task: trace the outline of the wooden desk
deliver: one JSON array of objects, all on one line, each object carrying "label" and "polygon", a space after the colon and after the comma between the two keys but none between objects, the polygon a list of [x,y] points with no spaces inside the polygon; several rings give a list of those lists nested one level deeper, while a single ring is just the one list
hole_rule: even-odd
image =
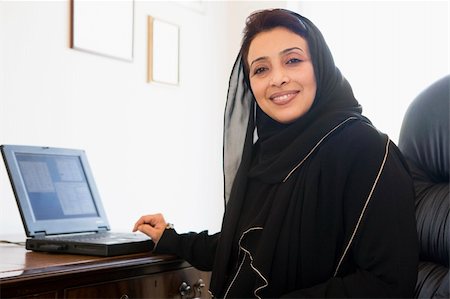
[{"label": "wooden desk", "polygon": [[[208,299],[209,273],[196,270],[186,262],[169,255],[154,255],[150,253],[111,257],[100,257],[76,255],[41,253],[28,251],[22,246],[7,244],[0,244],[0,298],[130,298],[192,298],[198,296]],[[183,282],[190,287],[190,291],[181,296],[179,289]],[[201,278],[206,285],[202,287],[198,286]]]}]

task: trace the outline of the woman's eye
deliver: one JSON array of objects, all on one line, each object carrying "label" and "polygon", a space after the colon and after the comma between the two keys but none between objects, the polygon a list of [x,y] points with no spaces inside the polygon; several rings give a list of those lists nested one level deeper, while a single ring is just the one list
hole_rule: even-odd
[{"label": "woman's eye", "polygon": [[257,69],[256,67],[253,73],[256,75],[256,74],[260,74],[266,71],[268,69],[265,67],[258,67]]},{"label": "woman's eye", "polygon": [[301,60],[297,58],[292,58],[288,60],[287,63],[288,64],[293,64],[301,62]]}]

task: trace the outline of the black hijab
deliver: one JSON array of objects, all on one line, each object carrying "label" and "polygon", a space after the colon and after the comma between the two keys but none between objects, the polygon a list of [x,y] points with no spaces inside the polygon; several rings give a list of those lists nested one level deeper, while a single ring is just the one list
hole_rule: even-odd
[{"label": "black hijab", "polygon": [[[249,177],[257,178],[266,183],[273,184],[282,183],[287,179],[289,171],[303,159],[307,158],[308,154],[323,136],[341,122],[349,118],[364,119],[361,115],[362,109],[353,95],[351,87],[335,65],[330,51],[321,33],[311,21],[297,13],[277,8],[274,12],[287,14],[297,18],[309,47],[317,86],[316,96],[313,105],[307,113],[289,125],[277,123],[258,108],[254,97],[248,83],[248,78],[245,74],[243,56],[239,54],[234,65],[230,78],[224,121],[224,192],[226,207],[211,282],[211,289],[215,294],[221,296],[227,280],[226,273],[233,241],[236,237],[236,227],[246,194],[246,188]],[[254,144],[257,137],[259,148],[259,163],[251,165],[254,154]],[[271,251],[266,254],[277,254]]]}]

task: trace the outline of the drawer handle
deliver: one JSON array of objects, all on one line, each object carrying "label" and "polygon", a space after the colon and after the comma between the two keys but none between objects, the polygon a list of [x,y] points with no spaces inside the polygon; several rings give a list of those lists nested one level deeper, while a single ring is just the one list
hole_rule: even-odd
[{"label": "drawer handle", "polygon": [[202,291],[205,286],[205,285],[204,281],[200,278],[194,285],[195,290],[196,294],[195,298],[201,298],[202,296]]},{"label": "drawer handle", "polygon": [[121,299],[129,299],[129,296],[127,294],[123,294],[120,298]]},{"label": "drawer handle", "polygon": [[185,296],[189,294],[191,290],[191,286],[185,282],[182,282],[179,288],[179,291],[181,296]]}]

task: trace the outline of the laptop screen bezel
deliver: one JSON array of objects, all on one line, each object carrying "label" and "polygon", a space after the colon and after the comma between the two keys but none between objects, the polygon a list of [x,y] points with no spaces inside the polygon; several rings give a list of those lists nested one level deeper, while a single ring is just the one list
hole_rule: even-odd
[{"label": "laptop screen bezel", "polygon": [[[84,150],[50,147],[15,145],[1,145],[2,154],[9,177],[27,236],[32,237],[40,235],[52,235],[74,233],[79,233],[96,232],[100,230],[109,230],[110,228],[95,181]],[[17,158],[17,154],[44,155],[58,155],[69,156],[78,158],[84,171],[85,177],[91,193],[93,201],[99,216],[42,220],[35,219],[31,204],[22,174],[21,174]]]}]

